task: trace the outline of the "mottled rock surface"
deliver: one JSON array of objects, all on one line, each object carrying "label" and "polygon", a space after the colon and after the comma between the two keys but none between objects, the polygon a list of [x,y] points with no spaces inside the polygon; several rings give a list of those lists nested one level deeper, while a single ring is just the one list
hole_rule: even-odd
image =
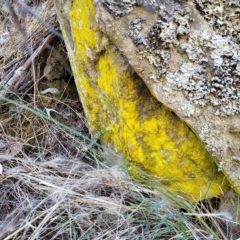
[{"label": "mottled rock surface", "polygon": [[[58,16],[78,90],[84,109],[90,130],[93,135],[101,133],[101,143],[111,149],[124,158],[129,171],[133,175],[141,178],[141,174],[135,166],[145,170],[152,175],[157,176],[160,181],[168,187],[179,193],[183,193],[193,201],[219,195],[228,189],[229,183],[221,171],[219,171],[212,157],[189,126],[167,107],[158,101],[160,91],[155,94],[156,89],[160,89],[164,97],[159,100],[169,100],[169,102],[181,100],[173,95],[165,96],[160,84],[161,80],[153,78],[154,74],[160,76],[160,71],[157,67],[158,64],[164,64],[161,59],[165,58],[166,64],[161,66],[167,67],[171,52],[163,49],[156,53],[157,59],[154,54],[154,40],[148,39],[149,29],[156,25],[158,17],[156,10],[158,6],[143,3],[143,7],[137,6],[135,1],[112,1],[106,2],[102,1],[94,4],[94,0],[75,0],[71,1],[55,0]],[[152,40],[152,53],[148,53],[144,47],[150,44]],[[180,67],[175,56],[171,61],[175,60],[176,64],[171,68],[176,69]],[[178,38],[176,37],[171,40],[177,45]],[[169,35],[161,37],[167,41]],[[114,162],[114,158],[108,156],[110,161]],[[143,81],[141,77],[147,82],[149,89]],[[181,29],[181,33],[185,31],[186,26]],[[167,102],[162,101],[165,105],[170,106]],[[176,102],[177,107],[182,102]],[[174,8],[173,3],[168,6]],[[179,60],[183,61],[178,53]]]},{"label": "mottled rock surface", "polygon": [[160,1],[150,0],[127,0],[123,1],[111,0],[102,0],[97,3],[97,18],[102,29],[128,60],[130,64],[136,72],[143,80],[154,97],[171,109],[192,128],[204,143],[206,148],[217,161],[219,170],[223,170],[237,192],[240,192],[240,7],[239,0],[220,1],[202,0],[189,1],[165,0]]}]

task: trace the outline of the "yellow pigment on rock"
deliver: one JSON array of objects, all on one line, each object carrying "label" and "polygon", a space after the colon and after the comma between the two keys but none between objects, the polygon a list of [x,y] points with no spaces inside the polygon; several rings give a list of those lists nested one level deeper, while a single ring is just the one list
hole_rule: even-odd
[{"label": "yellow pigment on rock", "polygon": [[219,195],[228,188],[228,183],[224,178],[223,174],[218,172],[215,163],[198,138],[185,123],[180,120],[177,116],[156,100],[150,93],[139,77],[130,70],[127,70],[121,65],[125,63],[120,53],[109,43],[105,49],[101,44],[103,36],[99,29],[95,19],[95,7],[92,0],[73,0],[72,5],[69,9],[69,19],[71,23],[73,41],[75,45],[74,53],[70,58],[78,90],[84,107],[91,133],[94,134],[101,130],[106,130],[101,139],[104,145],[111,146],[116,151],[122,154],[126,160],[136,163],[150,173],[163,179],[171,189],[184,191],[191,198],[195,200]]}]

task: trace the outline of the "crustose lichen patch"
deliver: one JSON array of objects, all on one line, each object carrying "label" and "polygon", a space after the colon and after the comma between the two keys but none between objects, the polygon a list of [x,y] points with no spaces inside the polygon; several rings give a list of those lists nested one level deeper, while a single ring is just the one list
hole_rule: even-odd
[{"label": "crustose lichen patch", "polygon": [[[173,94],[177,91],[181,91],[188,102],[196,106],[201,107],[212,105],[215,115],[226,116],[233,115],[240,112],[240,12],[239,1],[221,1],[199,0],[192,1],[194,10],[192,13],[182,1],[161,1],[147,0],[143,1],[131,0],[127,0],[119,2],[114,0],[104,0],[105,7],[117,18],[130,13],[134,7],[140,7],[141,6],[158,14],[158,18],[154,24],[148,29],[148,34],[144,36],[141,32],[144,27],[144,19],[138,18],[132,19],[129,24],[129,36],[138,48],[138,55],[140,59],[147,59],[151,65],[155,66],[155,73],[151,74],[150,80],[163,82],[163,88],[166,95]],[[171,59],[174,52],[173,49],[180,53],[183,60],[176,71],[172,71],[171,66]],[[207,27],[201,26],[197,26],[198,19],[193,18],[194,12],[198,11],[204,20]]]}]

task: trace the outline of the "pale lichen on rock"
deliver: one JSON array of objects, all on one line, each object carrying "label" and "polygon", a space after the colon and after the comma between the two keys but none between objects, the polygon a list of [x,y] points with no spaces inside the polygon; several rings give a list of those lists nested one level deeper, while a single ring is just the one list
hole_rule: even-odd
[{"label": "pale lichen on rock", "polygon": [[125,0],[121,1],[115,0],[101,0],[103,1],[99,1],[105,6],[108,11],[116,17],[121,17],[131,12],[133,8],[133,7],[136,3],[136,0]]},{"label": "pale lichen on rock", "polygon": [[[192,128],[215,159],[219,166],[219,170],[223,170],[235,189],[240,193],[240,170],[239,166],[240,152],[239,146],[240,138],[240,132],[231,132],[228,128],[229,124],[240,125],[240,16],[240,9],[239,0],[220,1],[206,0],[166,0],[152,1],[148,0],[140,1],[131,1],[131,11],[127,11],[120,17],[112,11],[106,11],[107,7],[99,8],[100,13],[98,17],[102,29],[127,59],[138,75],[142,78],[154,97],[172,110]],[[203,130],[207,126],[209,130],[207,134]],[[101,0],[106,2],[109,0]]]},{"label": "pale lichen on rock", "polygon": [[[196,23],[191,14],[183,3],[179,1],[146,1],[128,0],[122,1],[104,0],[104,5],[116,18],[128,14],[132,11],[134,5],[141,6],[158,14],[158,19],[150,28],[147,37],[141,34],[142,27],[140,27],[144,19],[132,21],[129,27],[129,35],[137,46],[144,45],[139,47],[138,55],[140,59],[146,58],[156,69],[156,73],[151,77],[156,81],[166,81],[163,85],[164,89],[171,89],[175,91],[181,91],[188,100],[198,106],[203,106],[210,105],[214,107],[216,115],[226,116],[236,114],[240,112],[240,50],[239,42],[240,30],[239,24],[240,10],[238,1],[218,1],[200,0],[194,1],[195,7],[203,17],[209,24],[213,26],[213,29],[195,28]],[[175,47],[184,60],[176,71],[171,71],[168,67]],[[165,94],[170,94],[166,90]]]}]

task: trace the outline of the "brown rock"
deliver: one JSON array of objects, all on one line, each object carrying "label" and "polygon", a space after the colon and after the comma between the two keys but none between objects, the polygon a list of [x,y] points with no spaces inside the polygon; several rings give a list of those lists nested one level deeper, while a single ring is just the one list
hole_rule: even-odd
[{"label": "brown rock", "polygon": [[203,142],[208,150],[215,158],[219,166],[219,170],[223,170],[237,192],[240,192],[240,96],[240,34],[238,30],[239,7],[237,1],[206,1],[202,0],[192,2],[178,1],[128,1],[120,2],[112,0],[103,0],[98,5],[97,19],[102,29],[128,60],[130,64],[145,83],[155,98],[171,109],[192,128]]}]

